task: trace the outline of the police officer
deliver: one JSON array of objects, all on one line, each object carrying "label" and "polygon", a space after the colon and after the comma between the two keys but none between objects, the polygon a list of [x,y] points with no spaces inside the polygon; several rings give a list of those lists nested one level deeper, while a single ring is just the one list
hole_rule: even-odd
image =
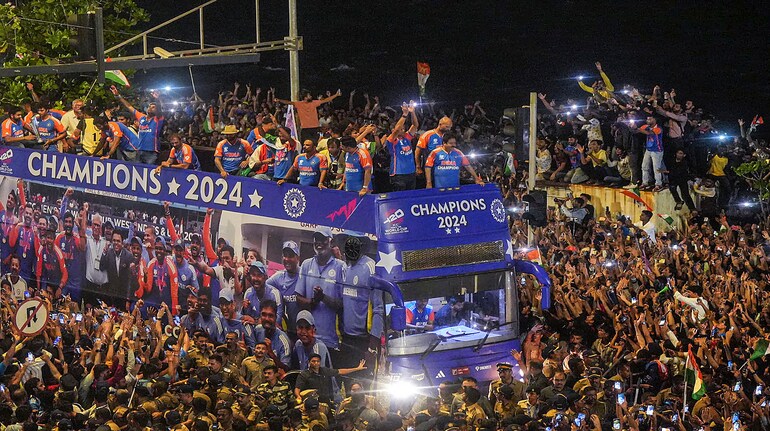
[{"label": "police officer", "polygon": [[513,389],[513,401],[517,402],[524,399],[526,387],[524,383],[518,380],[513,377],[513,365],[507,362],[501,362],[496,365],[499,378],[490,383],[488,398],[491,404],[495,404],[497,395],[499,391],[503,386],[507,386]]},{"label": "police officer", "polygon": [[254,348],[254,354],[243,359],[240,369],[241,375],[252,390],[256,390],[259,385],[264,381],[264,374],[263,372],[265,368],[274,364],[273,360],[266,355],[268,349],[265,342],[258,342]]}]

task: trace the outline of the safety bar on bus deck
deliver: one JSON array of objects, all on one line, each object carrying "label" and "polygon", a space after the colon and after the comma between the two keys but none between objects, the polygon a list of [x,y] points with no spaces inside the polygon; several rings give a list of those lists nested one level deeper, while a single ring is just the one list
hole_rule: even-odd
[{"label": "safety bar on bus deck", "polygon": [[552,284],[549,276],[543,267],[529,261],[514,259],[511,265],[514,270],[534,276],[541,285],[542,291],[541,304],[541,308],[545,310],[550,309],[551,305],[551,290]]},{"label": "safety bar on bus deck", "polygon": [[371,287],[389,293],[393,299],[394,305],[391,309],[390,316],[391,329],[398,331],[404,331],[406,328],[406,311],[402,293],[398,287],[393,283],[373,275],[370,279],[371,283]]}]

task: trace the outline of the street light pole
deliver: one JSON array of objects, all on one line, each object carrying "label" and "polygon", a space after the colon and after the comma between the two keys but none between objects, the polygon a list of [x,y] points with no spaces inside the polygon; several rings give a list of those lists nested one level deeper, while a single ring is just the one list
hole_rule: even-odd
[{"label": "street light pole", "polygon": [[[290,80],[291,100],[295,101],[299,100],[300,83],[299,82],[299,63],[298,61],[299,47],[295,46],[289,50],[290,70]],[[296,45],[298,42],[297,15],[297,0],[288,0],[289,8],[289,37]]]}]

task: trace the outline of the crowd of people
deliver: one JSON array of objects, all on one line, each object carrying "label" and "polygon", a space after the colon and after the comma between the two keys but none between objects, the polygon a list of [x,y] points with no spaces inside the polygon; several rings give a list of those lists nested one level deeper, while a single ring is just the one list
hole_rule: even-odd
[{"label": "crowd of people", "polygon": [[[238,256],[228,240],[211,231],[211,210],[187,241],[178,237],[179,218],[167,204],[161,214],[126,207],[121,214],[127,219],[167,226],[168,237],[158,235],[155,227],[116,229],[71,189],[58,198],[35,195],[20,181],[0,209],[2,282],[0,422],[6,429],[175,430],[339,430],[343,431],[618,430],[757,430],[770,428],[768,340],[770,264],[770,235],[763,224],[734,222],[728,209],[731,201],[744,189],[730,169],[743,161],[767,157],[766,143],[751,138],[755,123],[742,137],[720,141],[711,118],[689,101],[679,106],[675,90],[644,95],[632,87],[616,91],[598,62],[601,81],[580,87],[591,95],[581,107],[541,99],[549,112],[538,116],[538,180],[670,190],[676,201],[691,210],[683,230],[658,231],[648,210],[637,220],[593,208],[588,195],[557,202],[540,227],[528,226],[519,213],[510,213],[511,235],[521,258],[536,258],[552,275],[554,308],[541,309],[542,291],[533,278],[524,277],[519,288],[521,351],[512,350],[510,360],[497,364],[498,380],[448,379],[395,406],[373,381],[386,331],[383,297],[338,292],[334,284],[371,275],[373,264],[359,238],[340,239],[323,227],[313,232],[313,256],[303,256],[293,240],[281,243],[282,270],[269,275],[268,263],[257,249]],[[496,181],[510,206],[522,200],[526,169],[501,151],[504,121],[491,120],[479,102],[448,114],[431,103],[384,106],[376,96],[350,94],[346,108],[334,103],[340,92],[314,97],[306,91],[300,101],[279,100],[274,91],[237,85],[208,103],[197,97],[172,105],[157,92],[129,103],[115,87],[116,105],[97,108],[74,100],[71,111],[58,113],[33,91],[33,105],[8,108],[2,134],[4,143],[157,165],[159,169],[201,169],[195,148],[214,147],[214,165],[219,173],[365,193]],[[42,298],[52,314],[41,334],[23,338],[10,322],[19,303],[29,298]],[[460,296],[435,313],[421,300],[410,310],[408,326],[417,331],[433,330],[465,300]],[[60,209],[53,217],[40,211],[43,202]],[[167,160],[158,160],[165,142],[172,146]],[[474,159],[472,153],[501,156]],[[694,204],[690,189],[702,197]],[[534,248],[526,239],[533,232]]]}]

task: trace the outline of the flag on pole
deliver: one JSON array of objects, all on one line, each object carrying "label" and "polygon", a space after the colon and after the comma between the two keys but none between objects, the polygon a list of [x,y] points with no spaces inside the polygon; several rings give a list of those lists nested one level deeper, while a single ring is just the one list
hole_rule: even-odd
[{"label": "flag on pole", "polygon": [[686,364],[685,377],[686,382],[692,387],[692,399],[697,400],[701,398],[706,393],[706,389],[703,383],[701,372],[697,364],[696,359],[690,347],[688,347],[688,356]]},{"label": "flag on pole", "polygon": [[210,107],[207,115],[203,124],[203,128],[205,133],[212,133],[215,129],[214,116],[213,111],[213,107]]},{"label": "flag on pole", "polygon": [[645,206],[647,210],[652,210],[652,209],[641,197],[639,188],[635,188],[631,189],[623,190],[621,193],[626,196],[631,198],[637,202]]},{"label": "flag on pole", "polygon": [[659,214],[657,215],[665,221],[666,221],[668,225],[673,225],[674,221],[674,219],[671,215],[667,214]]},{"label": "flag on pole", "polygon": [[296,140],[298,136],[294,111],[294,106],[289,104],[286,116],[285,126],[290,129],[291,137]]},{"label": "flag on pole", "polygon": [[534,247],[536,248],[532,250],[527,253],[526,254],[527,259],[532,262],[534,262],[542,266],[542,257],[540,252],[539,247]]},{"label": "flag on pole", "polygon": [[767,339],[761,338],[755,343],[752,355],[750,356],[749,360],[755,360],[759,358],[768,354],[770,350],[768,347],[770,343]]},{"label": "flag on pole", "polygon": [[763,117],[759,115],[755,115],[751,123],[750,128],[754,129],[759,125],[760,125],[764,124]]},{"label": "flag on pole", "polygon": [[106,70],[105,73],[105,79],[109,80],[126,87],[130,87],[130,84],[127,78],[122,71],[118,70]]},{"label": "flag on pole", "polygon": [[428,63],[417,62],[418,85],[420,89],[420,96],[423,96],[425,93],[425,86],[428,79],[430,75],[430,67]]}]

